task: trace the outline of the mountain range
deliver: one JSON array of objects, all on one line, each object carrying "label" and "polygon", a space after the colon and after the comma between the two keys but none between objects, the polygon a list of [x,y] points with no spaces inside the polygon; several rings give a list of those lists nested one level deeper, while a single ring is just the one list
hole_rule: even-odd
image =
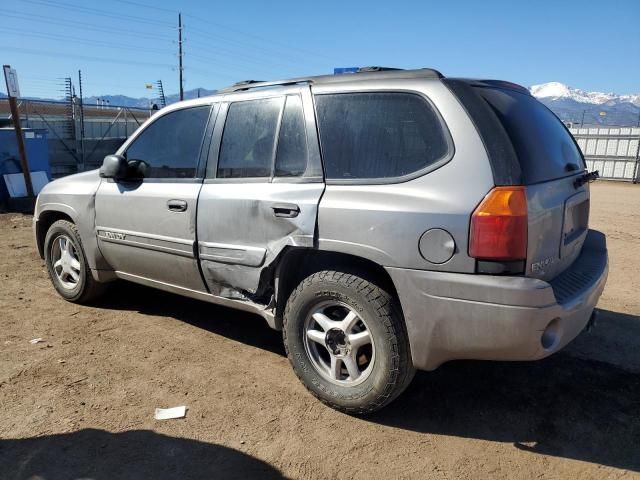
[{"label": "mountain range", "polygon": [[551,82],[538,85],[534,85],[529,88],[531,94],[546,105],[564,121],[568,123],[583,124],[640,126],[640,94],[630,95],[619,95],[614,93],[590,92],[568,86],[559,82]]},{"label": "mountain range", "polygon": [[[546,105],[564,121],[571,124],[640,126],[640,94],[620,95],[613,93],[591,92],[572,87],[559,82],[549,82],[544,84],[534,85],[529,88],[530,93]],[[159,99],[147,97],[134,98],[122,95],[103,95],[99,97],[93,96],[84,98],[85,105],[96,105],[99,100],[106,100],[110,106],[120,106],[146,108],[153,104],[159,104]],[[185,99],[189,99],[214,94],[216,90],[197,88],[184,92]],[[179,98],[178,94],[166,95],[167,104],[176,102]],[[1,92],[0,97],[7,97]]]}]

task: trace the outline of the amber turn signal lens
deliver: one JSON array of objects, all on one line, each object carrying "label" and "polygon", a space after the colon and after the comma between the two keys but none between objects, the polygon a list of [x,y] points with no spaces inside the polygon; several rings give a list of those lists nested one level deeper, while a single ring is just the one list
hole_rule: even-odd
[{"label": "amber turn signal lens", "polygon": [[469,255],[474,258],[486,260],[518,260],[526,258],[527,242],[528,213],[525,186],[512,186],[510,187],[496,187],[489,192],[475,210],[471,219],[469,249]]}]

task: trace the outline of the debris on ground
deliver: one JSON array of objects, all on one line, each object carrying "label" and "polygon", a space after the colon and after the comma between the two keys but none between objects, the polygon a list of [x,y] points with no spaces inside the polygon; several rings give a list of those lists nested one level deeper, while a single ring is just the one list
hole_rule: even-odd
[{"label": "debris on ground", "polygon": [[155,411],[154,418],[157,420],[161,420],[183,418],[186,416],[186,406],[180,406],[176,407],[168,408],[164,409],[160,408],[156,408]]},{"label": "debris on ground", "polygon": [[34,338],[29,341],[30,344],[36,344],[44,342],[45,341],[41,338]]}]

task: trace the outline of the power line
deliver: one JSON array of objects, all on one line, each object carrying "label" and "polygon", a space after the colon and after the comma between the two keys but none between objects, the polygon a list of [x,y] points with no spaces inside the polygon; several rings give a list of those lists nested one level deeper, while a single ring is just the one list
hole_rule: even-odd
[{"label": "power line", "polygon": [[74,11],[108,18],[112,18],[120,20],[134,21],[138,23],[143,23],[156,26],[173,27],[173,25],[167,22],[151,20],[143,17],[140,17],[123,14],[118,13],[118,14],[103,10],[67,3],[55,0],[23,0],[23,1],[44,6],[62,8]]},{"label": "power line", "polygon": [[[333,60],[329,57],[325,56],[318,52],[311,51],[307,49],[302,49],[298,47],[292,47],[284,43],[268,38],[260,36],[234,28],[226,26],[226,25],[186,13],[183,13],[184,17],[189,18],[208,25],[214,25],[239,34],[256,39],[263,43],[267,42],[279,45],[291,49],[297,50],[307,55],[310,54],[316,56],[323,56],[328,59]],[[120,3],[132,5],[146,9],[150,9],[175,14],[176,10],[156,6],[131,0],[114,0]]]},{"label": "power line", "polygon": [[[192,45],[198,47],[207,49],[207,53],[212,52],[215,50],[216,53],[221,52],[227,55],[231,56],[235,59],[240,58],[244,58],[252,62],[257,62],[267,63],[270,65],[280,65],[285,66],[286,62],[290,64],[285,67],[290,68],[294,65],[299,65],[299,61],[297,62],[292,60],[290,61],[278,55],[278,60],[272,60],[275,55],[261,56],[253,55],[247,52],[247,48],[243,48],[241,52],[228,49],[221,48],[217,45],[213,46],[209,43],[201,41],[191,41],[188,37],[184,40],[187,46]],[[224,39],[216,39],[216,42],[233,43]],[[185,29],[188,34],[191,30]]]},{"label": "power line", "polygon": [[[249,48],[253,51],[260,51],[269,56],[273,56],[278,53],[278,60],[298,65],[301,59],[288,58],[281,55],[282,51],[266,48],[249,43],[247,43],[228,38],[202,30],[190,27],[185,29],[189,34],[193,34],[200,37],[209,38],[218,42],[221,41],[225,43],[229,43],[238,45],[244,48]],[[287,54],[291,53],[289,50]]]},{"label": "power line", "polygon": [[38,50],[16,47],[2,47],[6,50],[9,50],[37,56],[56,56],[61,57],[82,59],[86,61],[121,64],[126,64],[130,65],[159,67],[170,68],[174,68],[172,65],[140,61],[135,60],[130,61],[119,59],[99,57],[64,53]]},{"label": "power line", "polygon": [[98,46],[108,48],[116,48],[119,50],[125,49],[134,50],[150,53],[167,54],[167,50],[157,49],[133,46],[125,44],[115,44],[110,42],[97,40],[91,40],[74,37],[46,33],[30,32],[26,32],[20,29],[12,29],[4,27],[0,27],[0,31],[3,31],[11,35],[17,35],[21,37],[26,36],[49,39],[67,42],[71,41],[75,43],[81,44]]},{"label": "power line", "polygon": [[174,43],[173,39],[168,38],[157,35],[144,32],[137,32],[130,29],[121,29],[114,27],[106,27],[94,24],[82,22],[72,22],[57,18],[32,14],[26,14],[9,10],[3,10],[3,17],[7,17],[34,22],[53,24],[70,27],[107,33],[118,33],[118,34],[164,41]]},{"label": "power line", "polygon": [[153,9],[159,11],[167,12],[173,14],[174,16],[177,11],[172,9],[164,8],[153,5],[145,4],[129,0],[114,0],[120,3],[133,5],[136,6],[148,9]]},{"label": "power line", "polygon": [[322,56],[328,59],[332,59],[331,58],[320,53],[311,51],[297,47],[293,47],[284,43],[275,40],[260,36],[237,29],[215,22],[209,20],[205,20],[196,16],[186,14],[184,16],[200,22],[205,23],[208,25],[215,25],[233,32],[235,32],[245,36],[253,38],[262,42],[266,42],[282,46],[290,50],[296,50],[306,55]]}]

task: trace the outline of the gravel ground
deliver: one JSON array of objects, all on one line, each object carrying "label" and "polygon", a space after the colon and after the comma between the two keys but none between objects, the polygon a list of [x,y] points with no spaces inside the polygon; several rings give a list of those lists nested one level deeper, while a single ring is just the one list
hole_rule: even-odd
[{"label": "gravel ground", "polygon": [[[602,182],[593,185],[591,226],[608,234],[611,266],[609,281],[599,305],[601,318],[594,332],[582,334],[562,352],[543,361],[530,363],[454,361],[431,373],[419,372],[408,391],[382,412],[365,418],[353,418],[329,409],[317,401],[298,382],[285,357],[279,332],[271,331],[259,317],[122,282],[113,286],[107,299],[92,307],[69,304],[55,294],[31,238],[31,216],[0,214],[0,375],[0,479],[248,478],[525,478],[631,478],[640,476],[640,186]],[[160,422],[152,419],[155,407],[188,406],[187,418]],[[31,345],[28,340],[39,337],[44,342]]]}]

